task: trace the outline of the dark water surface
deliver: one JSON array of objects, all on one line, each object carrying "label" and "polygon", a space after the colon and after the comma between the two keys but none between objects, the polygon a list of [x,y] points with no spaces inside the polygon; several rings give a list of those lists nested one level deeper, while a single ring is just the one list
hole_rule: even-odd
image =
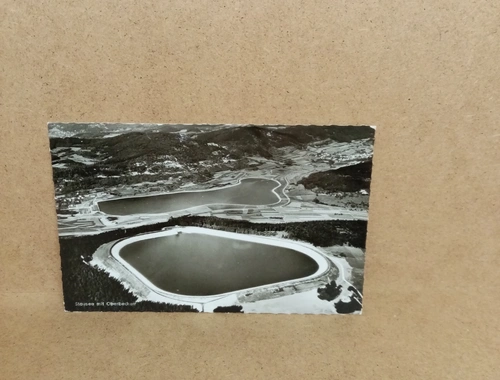
[{"label": "dark water surface", "polygon": [[318,268],[316,261],[304,254],[294,250],[258,243],[241,241],[234,239],[202,234],[182,233],[177,235],[165,236],[134,242],[122,248],[119,253],[122,258],[160,289],[177,294],[203,296],[214,295],[308,276],[315,273]]},{"label": "dark water surface", "polygon": [[240,184],[236,186],[214,190],[194,192],[184,192],[154,196],[136,197],[99,202],[99,207],[102,212],[113,215],[125,215],[147,213],[162,213],[176,211],[196,206],[211,204],[228,204],[263,205],[278,202],[280,199],[272,190],[280,185],[277,182],[269,179],[256,179],[252,178],[242,180]]}]

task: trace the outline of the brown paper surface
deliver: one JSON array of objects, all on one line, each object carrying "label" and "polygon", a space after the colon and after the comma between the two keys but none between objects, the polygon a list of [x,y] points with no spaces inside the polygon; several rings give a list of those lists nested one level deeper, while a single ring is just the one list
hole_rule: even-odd
[{"label": "brown paper surface", "polygon": [[[499,211],[500,74],[499,5],[491,1],[450,2],[446,1],[337,3],[329,1],[298,2],[194,1],[131,2],[61,1],[28,2],[7,0],[0,5],[0,256],[0,366],[2,379],[156,378],[273,379],[497,379],[500,340]],[[137,313],[64,313],[47,128],[47,121],[95,121],[172,123],[377,124],[366,268],[363,316],[204,315]]]}]

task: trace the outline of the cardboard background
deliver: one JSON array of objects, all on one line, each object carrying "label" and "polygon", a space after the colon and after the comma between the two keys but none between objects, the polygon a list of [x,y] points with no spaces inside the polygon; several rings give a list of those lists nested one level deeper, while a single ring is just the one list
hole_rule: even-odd
[{"label": "cardboard background", "polygon": [[[128,1],[4,1],[0,5],[0,366],[2,379],[155,378],[267,379],[271,378],[330,379],[497,379],[500,340],[499,255],[500,218],[499,205],[500,120],[499,105],[500,80],[499,3],[491,1],[343,2],[319,1],[164,1],[151,3]],[[46,125],[47,121],[79,121],[294,124],[377,124],[367,257],[364,311],[362,316],[292,316],[95,313],[63,313],[57,236]]]}]

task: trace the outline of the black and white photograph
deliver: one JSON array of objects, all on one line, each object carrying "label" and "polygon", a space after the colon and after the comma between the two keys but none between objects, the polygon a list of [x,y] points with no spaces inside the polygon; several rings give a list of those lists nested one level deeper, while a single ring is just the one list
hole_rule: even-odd
[{"label": "black and white photograph", "polygon": [[59,237],[65,311],[136,311],[307,314],[362,314],[365,257],[375,126],[255,125],[73,123],[48,123]]}]

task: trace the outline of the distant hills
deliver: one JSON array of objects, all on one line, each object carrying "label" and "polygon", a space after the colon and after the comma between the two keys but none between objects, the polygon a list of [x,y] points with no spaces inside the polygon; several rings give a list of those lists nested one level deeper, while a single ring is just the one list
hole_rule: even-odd
[{"label": "distant hills", "polygon": [[273,149],[291,146],[300,147],[311,142],[329,139],[341,142],[349,142],[356,139],[373,138],[374,134],[374,130],[370,127],[336,126],[290,126],[286,127],[280,126],[273,128],[258,126],[241,127],[229,128],[202,133],[196,136],[196,141],[206,143],[211,142],[227,146],[233,157],[241,158],[247,155],[258,155],[265,158],[271,158],[273,154]]},{"label": "distant hills", "polygon": [[285,147],[303,148],[308,144],[318,141],[330,140],[345,142],[361,139],[373,139],[374,129],[367,126],[279,126],[265,127],[261,126],[201,125],[190,126],[182,125],[138,124],[85,124],[81,123],[63,124],[54,123],[49,125],[50,145],[54,167],[54,180],[63,192],[76,190],[79,186],[86,188],[113,186],[122,183],[136,183],[169,179],[173,175],[181,175],[186,180],[197,182],[210,180],[215,172],[226,170],[240,170],[248,167],[249,157],[261,157],[274,160],[278,162],[282,159],[278,149]]},{"label": "distant hills", "polygon": [[[88,138],[83,136],[83,124],[71,124],[63,128],[64,133],[76,132],[73,136],[51,137],[50,144],[51,149],[59,147],[79,147],[92,149],[100,154],[101,163],[115,163],[142,158],[148,161],[157,156],[173,156],[181,162],[194,162],[206,160],[213,160],[224,156],[230,159],[239,159],[250,155],[271,158],[275,149],[290,146],[300,147],[311,142],[329,139],[341,142],[349,142],[356,139],[373,138],[374,130],[369,127],[335,126],[306,126],[278,127],[272,128],[257,126],[215,127],[190,127],[174,125],[170,125],[160,128],[156,125],[141,125],[139,129],[127,124],[131,131],[107,138]],[[115,125],[105,124],[103,127],[107,133],[112,131]],[[101,127],[96,124],[92,124],[86,134]],[[178,131],[187,131],[182,134]]]},{"label": "distant hills", "polygon": [[177,132],[187,129],[191,132],[199,132],[211,128],[220,128],[229,127],[226,125],[188,125],[178,124],[124,123],[48,123],[49,138],[66,138],[70,137],[89,138],[101,138],[105,136],[110,136],[134,132],[145,132],[149,131],[166,132]]},{"label": "distant hills", "polygon": [[176,132],[185,131],[186,133],[209,132],[213,133],[222,130],[227,130],[231,132],[225,136],[232,135],[236,136],[244,129],[272,131],[295,136],[300,138],[308,135],[315,138],[333,138],[338,141],[350,141],[353,139],[373,137],[374,133],[373,129],[367,126],[312,126],[302,125],[288,126],[280,125],[268,126],[250,125],[210,124],[189,125],[183,124],[123,123],[54,123],[48,123],[49,138],[66,138],[70,137],[89,138],[100,138],[104,136],[112,137],[119,134],[139,132]]}]

